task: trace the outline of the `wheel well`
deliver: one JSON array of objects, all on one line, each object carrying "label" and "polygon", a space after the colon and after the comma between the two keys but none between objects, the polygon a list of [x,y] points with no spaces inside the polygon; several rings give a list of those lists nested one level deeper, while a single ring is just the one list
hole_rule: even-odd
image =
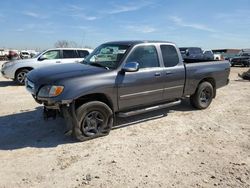
[{"label": "wheel well", "polygon": [[203,82],[209,82],[213,87],[214,94],[213,98],[217,97],[216,96],[216,83],[214,79],[215,78],[207,77],[209,78],[205,78],[200,81],[198,85],[198,86]]},{"label": "wheel well", "polygon": [[15,79],[17,74],[20,70],[26,69],[30,71],[34,68],[31,67],[24,67],[17,69],[15,72]]},{"label": "wheel well", "polygon": [[105,94],[98,93],[96,94],[91,94],[80,97],[74,101],[76,102],[75,103],[76,109],[83,104],[87,102],[94,101],[100,101],[106,104],[113,110],[113,103],[111,101]]}]

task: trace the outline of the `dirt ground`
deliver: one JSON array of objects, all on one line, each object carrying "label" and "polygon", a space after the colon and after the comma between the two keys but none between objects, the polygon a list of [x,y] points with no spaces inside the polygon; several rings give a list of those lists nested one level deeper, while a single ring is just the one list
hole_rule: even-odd
[{"label": "dirt ground", "polygon": [[42,114],[42,107],[36,103],[23,86],[17,86],[10,81],[0,77],[0,188],[37,187],[120,187],[199,187],[250,187],[250,82],[241,80],[236,74],[248,70],[244,68],[236,68],[231,68],[230,84],[218,90],[217,96],[208,109],[200,111],[196,110],[190,106],[188,101],[184,101],[181,105],[163,110],[130,118],[126,120],[120,120],[119,126],[114,128],[108,136],[81,143],[63,135],[64,129],[64,121],[60,119],[56,120],[43,121]]}]

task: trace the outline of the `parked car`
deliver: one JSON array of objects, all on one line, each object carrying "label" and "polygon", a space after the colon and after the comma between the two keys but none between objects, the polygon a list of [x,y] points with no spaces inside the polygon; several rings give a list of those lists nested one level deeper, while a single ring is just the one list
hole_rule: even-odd
[{"label": "parked car", "polygon": [[205,59],[205,57],[201,48],[197,47],[181,47],[180,50],[182,56],[185,62],[195,62],[204,61]]},{"label": "parked car", "polygon": [[22,59],[26,59],[31,58],[31,54],[27,51],[24,51],[24,50],[20,52],[20,58]]},{"label": "parked car", "polygon": [[8,79],[12,79],[16,81],[19,85],[24,85],[24,81],[26,74],[30,71],[39,67],[45,67],[57,64],[70,63],[74,63],[82,61],[82,60],[94,50],[85,48],[86,49],[68,48],[56,48],[54,49],[48,49],[37,55],[34,58],[30,59],[18,60],[10,62],[7,62],[2,65],[2,69],[1,72],[4,77]]},{"label": "parked car", "polygon": [[244,53],[240,53],[239,55],[235,57],[230,59],[230,62],[232,67],[236,65],[240,65],[242,66],[249,67],[250,65],[250,53],[242,52]]},{"label": "parked car", "polygon": [[210,60],[210,61],[214,60],[214,52],[213,54],[212,50],[204,50],[203,52],[205,61],[206,60]]},{"label": "parked car", "polygon": [[221,54],[214,54],[214,60],[221,61],[219,60],[224,60],[224,56]]},{"label": "parked car", "polygon": [[49,68],[41,68],[31,71],[26,78],[26,88],[32,95],[37,102],[44,105],[44,118],[55,117],[59,110],[67,122],[68,129],[67,134],[73,134],[78,140],[82,141],[101,136],[107,135],[115,122],[116,117],[127,117],[138,114],[175,105],[180,104],[182,98],[190,96],[191,104],[198,109],[206,109],[211,103],[216,94],[217,89],[228,84],[229,80],[230,65],[228,61],[208,62],[200,62],[188,64],[183,63],[180,51],[175,44],[167,42],[143,41],[124,41],[120,42],[109,42],[101,45],[94,50],[82,63],[74,64],[66,64],[59,66],[52,66]]},{"label": "parked car", "polygon": [[8,60],[8,52],[4,49],[0,49],[0,61],[3,61]]}]

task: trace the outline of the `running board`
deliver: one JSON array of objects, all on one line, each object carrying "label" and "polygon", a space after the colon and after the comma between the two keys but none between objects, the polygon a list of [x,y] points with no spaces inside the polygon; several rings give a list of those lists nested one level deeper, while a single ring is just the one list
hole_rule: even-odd
[{"label": "running board", "polygon": [[137,110],[126,112],[122,112],[118,113],[118,117],[122,117],[122,118],[131,116],[140,114],[153,111],[156,110],[157,110],[173,106],[178,105],[181,103],[181,100],[177,100],[177,101],[167,103],[158,105],[156,106],[149,107]]}]

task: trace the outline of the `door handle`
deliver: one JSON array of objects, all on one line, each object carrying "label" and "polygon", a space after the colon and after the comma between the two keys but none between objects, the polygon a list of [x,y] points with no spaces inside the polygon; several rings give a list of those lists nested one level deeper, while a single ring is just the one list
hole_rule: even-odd
[{"label": "door handle", "polygon": [[157,72],[155,74],[156,78],[157,77],[161,76],[161,73]]},{"label": "door handle", "polygon": [[61,61],[56,61],[56,63],[61,63]]},{"label": "door handle", "polygon": [[168,71],[167,70],[166,75],[174,74],[172,72]]}]

